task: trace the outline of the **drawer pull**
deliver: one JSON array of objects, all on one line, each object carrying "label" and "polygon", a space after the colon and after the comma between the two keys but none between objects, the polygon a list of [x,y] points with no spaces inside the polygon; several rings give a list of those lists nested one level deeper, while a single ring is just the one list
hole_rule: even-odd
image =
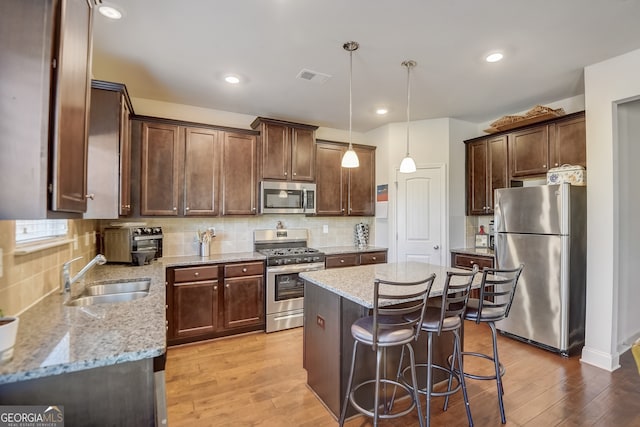
[{"label": "drawer pull", "polygon": [[473,265],[474,263],[474,261],[470,261],[470,264]]},{"label": "drawer pull", "polygon": [[196,276],[199,276],[199,272],[195,272],[194,275],[194,276],[198,277]]},{"label": "drawer pull", "polygon": [[215,292],[218,288],[218,286],[216,285],[214,285],[213,289]]},{"label": "drawer pull", "polygon": [[226,284],[225,287],[228,288],[231,286],[228,284]]},{"label": "drawer pull", "polygon": [[242,271],[244,273],[248,272],[247,271],[247,268],[243,268]]},{"label": "drawer pull", "polygon": [[343,259],[341,259],[340,262],[343,263],[346,261]]},{"label": "drawer pull", "polygon": [[372,258],[373,261],[376,261],[377,259],[374,255]]}]

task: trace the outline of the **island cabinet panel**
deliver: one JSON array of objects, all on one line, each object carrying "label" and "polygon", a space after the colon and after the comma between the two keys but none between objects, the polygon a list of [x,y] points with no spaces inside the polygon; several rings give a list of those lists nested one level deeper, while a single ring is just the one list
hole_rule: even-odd
[{"label": "island cabinet panel", "polygon": [[[452,252],[451,255],[451,266],[467,270],[472,270],[474,265],[478,265],[479,269],[488,268],[494,268],[495,260],[493,256],[474,255],[462,253]],[[480,294],[479,289],[472,289],[470,296],[472,298],[479,298]]]},{"label": "island cabinet panel", "polygon": [[167,316],[168,323],[167,332],[168,344],[173,345],[264,329],[265,322],[264,307],[264,261],[259,261],[248,262],[177,267],[167,269]]},{"label": "island cabinet panel", "polygon": [[183,145],[179,126],[158,123],[144,122],[142,126],[141,155],[142,159],[141,168],[141,192],[140,211],[141,215],[157,215],[178,216],[178,212],[180,178],[183,154]]},{"label": "island cabinet panel", "polygon": [[257,198],[257,141],[256,136],[237,133],[225,132],[223,141],[222,192],[222,215],[257,215]]},{"label": "island cabinet panel", "polygon": [[261,138],[261,178],[269,180],[296,181],[315,181],[315,134],[316,126],[293,123],[259,117],[251,124],[252,128],[260,130]]},{"label": "island cabinet panel", "polygon": [[341,168],[342,157],[348,146],[347,144],[319,140],[316,144],[316,169],[317,199],[316,216],[373,216],[375,212],[375,147],[363,146],[354,146],[354,150],[359,158],[360,166],[356,168]]},{"label": "island cabinet panel", "polygon": [[360,265],[374,264],[381,263],[387,263],[387,251],[380,251],[378,252],[371,252],[361,253],[359,257],[360,259]]}]

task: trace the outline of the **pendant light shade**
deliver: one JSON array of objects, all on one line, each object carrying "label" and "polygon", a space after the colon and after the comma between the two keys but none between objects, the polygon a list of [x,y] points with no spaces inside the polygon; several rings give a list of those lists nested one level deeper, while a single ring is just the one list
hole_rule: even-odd
[{"label": "pendant light shade", "polygon": [[359,167],[359,161],[357,155],[353,149],[352,142],[352,58],[353,52],[359,48],[359,44],[354,41],[344,43],[343,48],[349,52],[350,58],[349,83],[349,143],[348,150],[344,154],[341,162],[341,166],[347,168],[354,168]]},{"label": "pendant light shade", "polygon": [[401,65],[407,68],[407,122],[406,149],[406,156],[402,161],[400,165],[400,173],[412,173],[416,171],[416,165],[414,161],[411,157],[409,151],[409,143],[410,113],[410,78],[411,68],[417,65],[416,61],[410,60],[406,60],[408,61],[403,61]]}]

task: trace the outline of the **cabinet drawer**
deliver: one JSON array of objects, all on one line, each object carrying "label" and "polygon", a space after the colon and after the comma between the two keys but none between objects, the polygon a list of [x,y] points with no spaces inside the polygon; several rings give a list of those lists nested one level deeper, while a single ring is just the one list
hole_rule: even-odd
[{"label": "cabinet drawer", "polygon": [[387,256],[386,252],[372,252],[368,253],[360,253],[360,263],[361,265],[381,263],[387,263]]},{"label": "cabinet drawer", "polygon": [[338,255],[326,256],[325,261],[325,268],[333,268],[340,267],[357,266],[357,254],[345,254],[343,255]]},{"label": "cabinet drawer", "polygon": [[175,282],[187,282],[191,281],[212,280],[218,280],[218,265],[209,265],[207,266],[202,266],[183,268],[178,268],[174,270]]},{"label": "cabinet drawer", "polygon": [[249,263],[241,263],[235,264],[225,265],[224,270],[224,277],[238,277],[254,275],[263,275],[264,271],[264,264],[261,262],[251,262]]},{"label": "cabinet drawer", "polygon": [[455,254],[454,259],[454,267],[472,270],[474,264],[477,264],[480,269],[487,267],[492,268],[494,264],[493,262],[493,258],[459,254]]}]

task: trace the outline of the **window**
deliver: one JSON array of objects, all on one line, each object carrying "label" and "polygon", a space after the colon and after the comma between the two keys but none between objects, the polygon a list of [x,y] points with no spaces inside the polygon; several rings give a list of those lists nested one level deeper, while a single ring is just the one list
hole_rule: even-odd
[{"label": "window", "polygon": [[42,240],[66,236],[68,228],[67,220],[15,220],[16,228],[16,244],[29,243]]}]

